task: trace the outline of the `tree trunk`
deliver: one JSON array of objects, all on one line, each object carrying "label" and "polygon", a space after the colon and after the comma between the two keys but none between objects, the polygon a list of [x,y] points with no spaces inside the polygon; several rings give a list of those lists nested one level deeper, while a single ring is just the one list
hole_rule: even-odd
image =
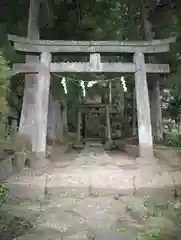
[{"label": "tree trunk", "polygon": [[162,114],[161,104],[160,95],[160,88],[158,80],[154,85],[152,90],[150,92],[151,111],[151,115],[152,127],[153,135],[155,142],[160,142],[163,138],[163,131]]},{"label": "tree trunk", "polygon": [[[151,108],[151,118],[153,134],[154,140],[157,141],[157,142],[162,140],[163,138],[163,130],[162,113],[160,95],[160,91],[159,78],[160,78],[158,74],[154,74],[154,79],[152,79],[153,87],[151,90],[150,98],[151,100],[150,106]],[[152,25],[150,21],[148,19],[148,10],[146,9],[144,4],[142,0],[142,16],[146,40],[153,40],[154,36],[154,34],[152,30]],[[149,61],[152,62],[156,62],[154,57],[149,57]],[[155,82],[154,80],[155,78]]]},{"label": "tree trunk", "polygon": [[[37,131],[36,116],[36,97],[37,79],[37,75],[35,74],[27,74],[25,77],[25,81],[24,94],[22,108],[20,122],[19,128],[19,132],[28,136],[32,143],[32,149],[36,149],[36,135]],[[28,25],[28,38],[34,40],[39,39],[38,17],[39,13],[40,3],[38,0],[30,0],[29,16]],[[26,56],[26,62],[34,62],[39,60],[39,57],[33,56]]]}]

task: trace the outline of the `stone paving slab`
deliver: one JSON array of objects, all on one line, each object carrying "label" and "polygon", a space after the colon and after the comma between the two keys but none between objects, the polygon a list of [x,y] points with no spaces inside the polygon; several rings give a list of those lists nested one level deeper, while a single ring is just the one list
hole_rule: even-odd
[{"label": "stone paving slab", "polygon": [[119,170],[120,171],[101,171],[99,172],[97,171],[92,174],[91,183],[91,189],[93,194],[102,195],[112,195],[112,196],[120,193],[121,194],[132,194],[134,193],[133,182],[133,176],[131,171],[130,174]]},{"label": "stone paving slab", "polygon": [[60,173],[62,174],[54,174],[50,176],[46,187],[47,189],[47,193],[50,194],[57,194],[55,193],[63,194],[67,193],[75,196],[88,196],[89,194],[89,187],[91,183],[89,175],[83,174],[76,174],[72,173],[66,174]]},{"label": "stone paving slab", "polygon": [[89,227],[89,225],[87,221],[82,216],[78,214],[74,214],[73,212],[66,210],[68,211],[64,211],[59,208],[55,207],[48,210],[51,210],[51,213],[50,211],[46,212],[46,210],[38,220],[37,230],[38,229],[42,230],[40,229],[48,228],[59,231],[63,233],[67,233],[68,231],[69,235],[71,235],[75,234],[84,230],[86,231]]},{"label": "stone paving slab", "polygon": [[150,188],[155,186],[159,187],[163,187],[172,185],[173,187],[173,180],[171,176],[168,172],[160,172],[160,173],[148,171],[142,171],[141,169],[135,172],[135,185],[136,189],[138,189],[142,187],[150,187]]},{"label": "stone paving slab", "polygon": [[7,204],[3,204],[3,210],[4,210],[10,214],[14,216],[27,219],[27,220],[33,222],[34,224],[36,220],[40,217],[41,213],[41,204],[43,203],[39,202],[22,201],[16,202],[18,201],[12,202],[12,201]]},{"label": "stone paving slab", "polygon": [[120,233],[108,230],[105,229],[105,230],[98,231],[97,229],[96,234],[95,240],[130,240],[130,238],[122,235],[121,233],[120,235]]},{"label": "stone paving slab", "polygon": [[35,229],[31,230],[28,234],[22,236],[15,239],[13,240],[64,240],[62,234],[61,236],[61,232],[53,229],[47,228],[43,228],[45,229]]},{"label": "stone paving slab", "polygon": [[15,199],[13,198],[22,199],[32,199],[36,200],[39,199],[39,200],[44,198],[45,196],[46,176],[47,175],[37,176],[24,176],[23,174],[18,176],[13,176],[8,179],[5,184],[6,184],[9,189],[8,196],[10,198]]}]

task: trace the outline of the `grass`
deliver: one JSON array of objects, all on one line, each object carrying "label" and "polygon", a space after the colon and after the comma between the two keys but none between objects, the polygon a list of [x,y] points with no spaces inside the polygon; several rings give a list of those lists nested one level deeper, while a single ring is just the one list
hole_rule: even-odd
[{"label": "grass", "polygon": [[[0,186],[0,239],[5,240],[12,240],[20,236],[25,233],[31,228],[34,226],[31,223],[25,219],[14,216],[11,215],[8,210],[4,208],[6,204],[8,201],[7,195],[9,190],[5,185],[1,183]],[[11,205],[12,207],[14,206],[12,205]]]},{"label": "grass", "polygon": [[17,237],[22,235],[27,232],[27,231],[33,227],[33,226],[31,223],[24,219],[17,217],[15,217],[2,210],[0,212],[0,239],[5,240],[11,240]]},{"label": "grass", "polygon": [[[138,236],[136,237],[135,235],[135,240],[167,240],[178,239],[181,234],[181,211],[180,207],[178,208],[175,207],[175,204],[170,202],[162,205],[155,202],[150,198],[145,198],[144,202],[144,206],[146,210],[145,216],[142,216],[141,223],[144,227],[142,228],[145,230],[138,230],[134,233]],[[156,219],[157,218],[169,220],[172,223],[176,230],[176,231],[168,233],[167,225],[163,228],[164,227],[160,223],[156,224],[150,225],[150,220]],[[129,202],[126,208],[128,212],[132,212],[134,207]],[[178,238],[174,235],[178,233]]]}]

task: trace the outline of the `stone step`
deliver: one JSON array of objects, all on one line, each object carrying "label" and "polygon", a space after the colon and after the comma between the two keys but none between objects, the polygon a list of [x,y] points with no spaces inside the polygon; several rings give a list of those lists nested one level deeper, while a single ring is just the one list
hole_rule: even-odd
[{"label": "stone step", "polygon": [[74,143],[76,144],[72,144],[72,148],[81,150],[84,149],[85,145],[82,143]]},{"label": "stone step", "polygon": [[165,172],[160,173],[152,172],[148,169],[144,171],[142,169],[134,170],[125,170],[121,171],[114,168],[111,170],[102,167],[97,169],[85,168],[81,170],[75,169],[71,172],[69,172],[64,169],[64,173],[60,173],[57,171],[49,175],[45,174],[39,175],[23,175],[13,176],[8,179],[6,183],[9,189],[9,198],[41,200],[47,195],[59,194],[61,196],[85,197],[90,196],[107,196],[105,195],[116,196],[132,195],[143,196],[151,196],[165,198],[172,198],[176,190],[179,197],[181,194],[180,188],[181,180],[180,172],[175,172],[171,173]]},{"label": "stone step", "polygon": [[102,143],[101,143],[98,141],[87,141],[85,146],[86,148],[91,147],[97,147],[95,148],[99,147],[102,147],[103,146]]}]

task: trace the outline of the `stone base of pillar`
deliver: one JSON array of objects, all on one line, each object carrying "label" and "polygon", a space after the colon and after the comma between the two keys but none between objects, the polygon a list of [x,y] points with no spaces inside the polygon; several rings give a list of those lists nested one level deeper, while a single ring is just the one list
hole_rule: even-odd
[{"label": "stone base of pillar", "polygon": [[44,167],[50,164],[49,160],[44,157],[44,153],[38,153],[30,152],[32,153],[28,154],[27,166],[30,168],[34,169],[38,169],[39,168]]},{"label": "stone base of pillar", "polygon": [[72,144],[72,148],[77,149],[83,149],[85,145],[80,141],[78,141],[74,144]]},{"label": "stone base of pillar", "polygon": [[111,140],[107,140],[105,144],[104,145],[104,149],[107,150],[111,150],[113,143],[113,141]]}]

